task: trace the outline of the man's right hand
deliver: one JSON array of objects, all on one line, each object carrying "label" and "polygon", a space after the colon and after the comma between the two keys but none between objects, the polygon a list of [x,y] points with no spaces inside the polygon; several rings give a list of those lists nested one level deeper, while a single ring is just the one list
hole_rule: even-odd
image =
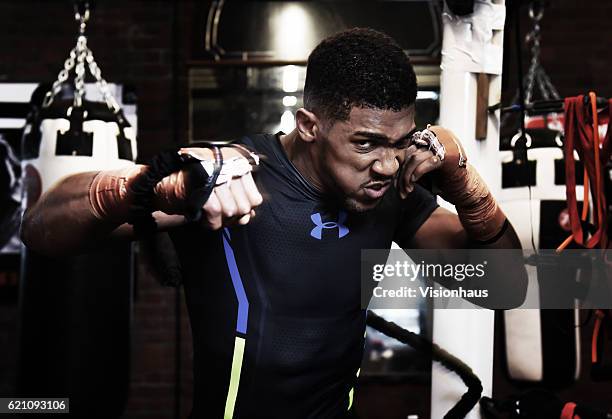
[{"label": "man's right hand", "polygon": [[[223,227],[237,224],[242,225],[247,224],[255,214],[255,208],[261,204],[263,199],[254,181],[251,171],[247,169],[246,173],[241,173],[216,186],[202,208],[202,217],[200,222],[210,229],[216,230]],[[179,172],[171,174],[158,183],[155,188],[156,200],[155,204],[156,208],[168,214],[185,214],[185,202],[190,192],[188,169],[184,169]],[[214,162],[214,156],[212,150],[208,148],[193,147],[180,149],[179,153],[192,155],[200,160]],[[248,161],[240,150],[230,147],[221,147],[224,162],[243,159],[247,165]]]}]

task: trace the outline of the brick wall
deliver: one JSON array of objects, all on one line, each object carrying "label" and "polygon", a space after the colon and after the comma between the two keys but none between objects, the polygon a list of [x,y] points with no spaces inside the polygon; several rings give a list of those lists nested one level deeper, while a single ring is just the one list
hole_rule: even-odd
[{"label": "brick wall", "polygon": [[[177,373],[175,359],[177,347],[176,336],[176,305],[177,291],[172,288],[161,288],[156,280],[157,274],[152,270],[146,255],[141,255],[138,265],[138,294],[134,310],[133,337],[130,397],[124,418],[163,419],[174,417],[176,381]],[[180,290],[178,296],[180,303],[179,317],[181,325],[180,329],[181,341],[180,345],[181,361],[180,371],[181,379],[179,385],[182,391],[180,396],[181,418],[186,418],[191,408],[192,382],[192,357],[191,338],[182,290]]]},{"label": "brick wall", "polygon": [[[118,1],[96,1],[88,29],[88,43],[107,81],[124,84],[134,89],[138,98],[139,135],[138,140],[139,160],[144,161],[164,147],[171,145],[176,137],[179,142],[185,141],[184,130],[186,125],[185,68],[181,63],[176,68],[176,86],[173,77],[173,60],[184,64],[191,37],[187,34],[193,20],[190,1],[154,0],[140,0]],[[176,290],[169,288],[163,288],[158,285],[144,255],[140,254],[138,266],[138,276],[133,323],[133,341],[130,393],[125,418],[166,419],[175,417]],[[72,17],[71,1],[26,0],[20,1],[1,0],[0,8],[0,82],[34,82],[54,80],[75,43],[77,26]],[[0,394],[10,394],[14,391],[15,365],[14,361],[17,351],[17,306],[14,299],[0,303],[0,354],[5,362],[0,362]],[[191,374],[191,337],[181,289],[180,296],[182,365],[181,370],[181,417],[185,419],[191,406],[192,379]],[[178,26],[173,27],[173,17],[176,13]],[[175,107],[175,93],[180,104]],[[175,126],[179,134],[175,137]]]}]

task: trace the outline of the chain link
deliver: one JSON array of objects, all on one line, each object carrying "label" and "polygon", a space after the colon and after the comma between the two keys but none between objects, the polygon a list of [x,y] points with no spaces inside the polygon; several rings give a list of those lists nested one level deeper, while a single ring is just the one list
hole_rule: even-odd
[{"label": "chain link", "polygon": [[[535,21],[532,31],[526,35],[525,40],[527,44],[531,43],[531,60],[529,69],[527,74],[526,81],[525,101],[528,103],[532,102],[533,89],[539,67],[540,45],[540,37],[541,39],[539,20],[534,17],[531,11],[533,4],[530,7],[530,16]],[[541,18],[541,14],[537,17]]]},{"label": "chain link", "polygon": [[555,87],[552,83],[548,75],[542,70],[542,79],[548,90],[551,94],[554,99],[560,99],[560,95]]},{"label": "chain link", "polygon": [[540,63],[541,43],[541,29],[540,22],[544,15],[544,9],[542,5],[535,2],[530,4],[529,9],[529,16],[533,22],[533,29],[526,35],[525,40],[526,44],[531,44],[531,57],[530,66],[526,77],[525,98],[525,103],[531,103],[534,96],[534,87],[536,84],[543,99],[548,100],[551,98],[559,99],[559,95]]},{"label": "chain link", "polygon": [[78,5],[74,4],[74,16],[75,20],[81,23],[87,23],[89,19],[90,15],[89,5],[87,3],[83,14],[81,14]]},{"label": "chain link", "polygon": [[56,80],[54,82],[51,89],[47,92],[43,101],[43,107],[47,107],[51,105],[55,97],[61,90],[61,86],[68,78],[70,70],[74,69],[76,54],[76,47],[70,51],[69,57],[65,60],[63,69],[59,73]]},{"label": "chain link", "polygon": [[120,107],[116,100],[110,91],[110,89],[105,79],[101,75],[101,71],[94,58],[92,51],[88,49],[86,58],[89,68],[90,72],[96,80],[96,83],[103,96],[104,99],[107,105],[114,113],[118,113],[120,111]]},{"label": "chain link", "polygon": [[[559,99],[560,97],[558,92],[552,83],[541,64],[540,60],[541,46],[541,28],[540,23],[544,16],[544,7],[542,3],[535,1],[529,5],[529,17],[533,22],[533,28],[525,37],[525,43],[530,46],[531,58],[529,68],[525,78],[524,85],[520,87],[525,89],[525,104],[532,103],[534,96],[534,88],[536,85],[540,94],[544,100],[555,99]],[[505,125],[511,116],[510,112],[502,115],[500,124]],[[511,102],[515,104],[519,101],[519,92],[518,89]]]},{"label": "chain link", "polygon": [[80,35],[77,42],[77,63],[75,71],[75,83],[74,106],[78,108],[82,106],[82,100],[85,94],[85,59],[88,50],[87,45],[87,39],[84,35]]},{"label": "chain link", "polygon": [[90,14],[89,5],[87,2],[85,5],[85,9],[82,15],[81,12],[77,4],[75,2],[74,7],[74,17],[77,22],[79,22],[79,32],[82,36],[85,32],[87,23],[89,20]]},{"label": "chain link", "polygon": [[79,34],[76,45],[70,52],[69,56],[64,63],[64,67],[59,73],[50,90],[47,92],[43,101],[43,107],[47,107],[51,105],[54,99],[61,90],[62,84],[68,80],[71,70],[75,68],[75,90],[73,104],[74,107],[81,107],[85,96],[85,84],[86,70],[89,69],[89,71],[96,80],[96,84],[102,95],[108,107],[113,113],[118,114],[121,110],[120,106],[111,92],[107,82],[102,78],[101,71],[93,56],[92,52],[87,45],[87,39],[85,35],[86,26],[90,16],[90,12],[87,7],[82,15],[75,6],[75,19],[79,24]]}]

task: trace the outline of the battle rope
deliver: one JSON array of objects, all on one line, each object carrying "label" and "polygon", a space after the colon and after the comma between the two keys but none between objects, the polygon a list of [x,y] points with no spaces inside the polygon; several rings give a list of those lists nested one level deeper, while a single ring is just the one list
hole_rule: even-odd
[{"label": "battle rope", "polygon": [[445,414],[444,419],[456,419],[463,418],[470,412],[480,399],[483,389],[481,381],[473,372],[471,368],[462,361],[449,353],[434,343],[418,335],[403,328],[392,322],[387,321],[373,312],[369,310],[367,314],[367,325],[386,335],[412,347],[422,353],[426,353],[449,370],[457,374],[468,388],[468,390],[455,405]]}]

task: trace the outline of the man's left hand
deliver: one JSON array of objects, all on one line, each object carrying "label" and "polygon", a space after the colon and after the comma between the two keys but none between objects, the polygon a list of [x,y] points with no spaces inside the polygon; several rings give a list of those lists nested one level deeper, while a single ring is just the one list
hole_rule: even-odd
[{"label": "man's left hand", "polygon": [[403,199],[414,190],[414,184],[427,173],[436,171],[436,186],[439,190],[443,198],[453,202],[454,189],[451,185],[464,176],[467,163],[467,157],[458,139],[451,131],[439,126],[431,126],[426,129],[435,134],[433,138],[416,133],[413,142],[407,150],[404,164],[400,171],[398,179],[399,183],[398,187],[400,195]]}]

